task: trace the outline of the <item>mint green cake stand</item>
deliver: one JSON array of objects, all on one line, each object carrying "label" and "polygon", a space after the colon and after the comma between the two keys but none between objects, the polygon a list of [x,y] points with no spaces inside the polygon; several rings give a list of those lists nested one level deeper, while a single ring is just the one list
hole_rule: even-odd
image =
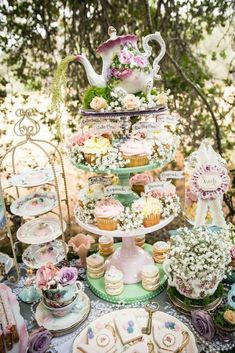
[{"label": "mint green cake stand", "polygon": [[[159,270],[160,276],[160,284],[157,290],[153,291],[147,291],[142,287],[141,282],[133,284],[124,284],[124,291],[120,295],[116,296],[112,296],[108,295],[105,291],[105,286],[104,277],[97,279],[92,278],[87,274],[87,281],[88,285],[92,292],[100,298],[106,301],[114,303],[125,304],[129,304],[147,301],[153,298],[162,292],[166,288],[167,284],[167,278],[164,272],[161,264],[156,264],[156,266]],[[144,250],[151,255],[152,253],[152,245],[148,244],[145,244]],[[116,243],[115,246],[116,249],[120,247],[122,243]]]}]

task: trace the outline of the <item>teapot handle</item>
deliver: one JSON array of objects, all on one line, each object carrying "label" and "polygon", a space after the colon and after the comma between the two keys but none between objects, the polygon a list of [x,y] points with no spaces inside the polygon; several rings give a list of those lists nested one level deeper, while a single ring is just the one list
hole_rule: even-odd
[{"label": "teapot handle", "polygon": [[154,40],[158,42],[160,46],[160,52],[158,56],[154,59],[153,64],[153,70],[154,74],[157,79],[160,79],[160,75],[157,74],[160,68],[160,67],[158,64],[165,54],[166,50],[166,47],[165,42],[162,37],[160,33],[161,32],[155,32],[155,33],[147,35],[147,36],[143,38],[143,42],[144,54],[146,58],[149,58],[152,52],[152,47],[147,43],[151,40]]}]

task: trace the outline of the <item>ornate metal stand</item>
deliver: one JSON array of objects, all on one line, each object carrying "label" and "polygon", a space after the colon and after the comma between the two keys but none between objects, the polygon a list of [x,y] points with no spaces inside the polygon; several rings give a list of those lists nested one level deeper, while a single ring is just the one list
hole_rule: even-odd
[{"label": "ornate metal stand", "polygon": [[[31,117],[35,111],[31,108],[26,110],[20,109],[16,111],[16,115],[20,118],[14,127],[14,132],[17,136],[22,137],[22,140],[8,150],[6,152],[0,159],[0,173],[1,173],[3,164],[7,156],[11,155],[12,174],[17,174],[16,168],[15,159],[16,150],[27,144],[31,144],[39,149],[45,155],[52,170],[54,183],[49,184],[54,187],[57,195],[59,212],[55,214],[59,217],[63,241],[65,241],[65,236],[63,227],[62,208],[61,202],[65,201],[67,210],[68,224],[68,232],[70,233],[71,228],[67,186],[65,174],[65,170],[62,156],[58,148],[50,142],[45,140],[34,138],[40,132],[40,124]],[[14,243],[9,220],[10,217],[3,201],[3,208],[7,222],[6,223],[6,229],[7,235],[10,240],[15,265],[18,275],[19,273],[19,268],[17,262],[15,247],[15,243]],[[61,200],[60,193],[55,165],[55,161],[58,157],[61,174],[63,181],[63,186],[65,195],[65,199]],[[15,186],[11,186],[16,188],[16,193],[17,197],[20,197],[19,187]],[[0,175],[0,195],[3,194],[3,190],[1,182],[1,174]],[[48,148],[52,148],[52,152],[48,153]],[[6,188],[9,189],[11,185]]]}]

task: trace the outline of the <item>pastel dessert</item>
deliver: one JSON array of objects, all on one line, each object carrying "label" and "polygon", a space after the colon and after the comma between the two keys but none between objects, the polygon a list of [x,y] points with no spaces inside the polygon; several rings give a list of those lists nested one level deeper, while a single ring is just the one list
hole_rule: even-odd
[{"label": "pastel dessert", "polygon": [[114,250],[113,248],[113,244],[114,242],[112,237],[104,235],[99,238],[99,251],[100,255],[104,256],[108,256],[112,254]]},{"label": "pastel dessert", "polygon": [[94,333],[92,328],[89,326],[87,330],[87,339],[88,343],[87,344],[83,343],[80,343],[76,348],[76,353],[115,353],[116,351],[116,339],[112,331],[107,328],[105,328],[101,330],[96,334]]},{"label": "pastel dessert", "polygon": [[138,194],[139,195],[144,192],[144,187],[148,184],[152,182],[153,182],[153,178],[151,174],[149,173],[138,173],[140,174],[136,174],[130,178],[129,182],[132,190]]},{"label": "pastel dessert", "polygon": [[129,139],[129,140],[123,143],[120,147],[120,151],[122,152],[123,158],[126,162],[126,167],[134,167],[141,166],[149,164],[149,158],[148,156],[150,153],[149,147],[145,141],[134,139]]},{"label": "pastel dessert", "polygon": [[129,312],[121,312],[116,314],[114,321],[116,328],[123,345],[124,345],[137,340],[141,340],[143,336],[141,329],[136,318],[132,313],[128,311]]},{"label": "pastel dessert", "polygon": [[100,137],[94,136],[84,142],[83,149],[84,157],[88,164],[94,165],[97,157],[107,154],[111,147],[110,141],[106,138],[101,136]]},{"label": "pastel dessert", "polygon": [[99,278],[103,277],[104,273],[104,258],[101,256],[97,254],[93,254],[86,258],[87,267],[87,271],[88,275],[92,278]]},{"label": "pastel dessert", "polygon": [[117,227],[118,223],[117,218],[124,210],[124,206],[117,200],[110,198],[96,202],[94,213],[96,220],[98,228],[105,230],[113,231],[117,229]]},{"label": "pastel dessert", "polygon": [[170,251],[170,244],[166,242],[162,241],[157,241],[153,246],[153,251],[152,256],[155,262],[158,263],[163,263],[166,258],[167,253]]},{"label": "pastel dessert", "polygon": [[153,197],[149,196],[144,196],[133,202],[132,206],[135,211],[140,212],[144,216],[143,223],[144,227],[150,227],[155,225],[159,223],[160,221],[160,215],[162,211],[162,206],[161,201]]},{"label": "pastel dessert", "polygon": [[108,295],[113,296],[119,295],[123,292],[124,288],[123,281],[123,273],[113,266],[111,266],[111,267],[105,274],[105,290]]},{"label": "pastel dessert", "polygon": [[136,246],[138,246],[142,248],[144,248],[145,244],[145,235],[141,236],[136,236],[135,238],[135,242]]},{"label": "pastel dessert", "polygon": [[83,146],[86,140],[90,139],[91,138],[91,134],[89,132],[79,133],[81,132],[77,133],[70,137],[68,141],[68,145],[71,146]]},{"label": "pastel dessert", "polygon": [[153,291],[157,289],[159,287],[160,283],[160,277],[158,269],[155,265],[144,265],[141,272],[142,284],[143,288],[148,291]]},{"label": "pastel dessert", "polygon": [[179,350],[180,347],[184,339],[183,333],[181,327],[176,323],[172,321],[163,322],[161,321],[155,321],[153,327],[153,338],[155,343],[158,347],[159,352],[166,352],[170,353],[176,352],[180,352],[183,350]]}]

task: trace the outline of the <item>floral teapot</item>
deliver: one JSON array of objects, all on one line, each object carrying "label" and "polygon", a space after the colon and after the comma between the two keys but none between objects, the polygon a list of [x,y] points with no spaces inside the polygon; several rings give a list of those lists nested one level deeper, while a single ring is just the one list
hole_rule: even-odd
[{"label": "floral teapot", "polygon": [[[102,73],[100,75],[96,73],[88,59],[83,55],[74,56],[74,60],[79,62],[84,66],[90,85],[103,88],[110,84],[122,89],[128,93],[136,93],[142,91],[146,93],[150,92],[153,86],[154,75],[158,79],[161,77],[157,74],[160,67],[158,64],[163,57],[166,50],[165,43],[158,31],[143,38],[143,47],[145,51],[142,54],[137,47],[137,37],[134,35],[127,35],[117,36],[116,31],[114,27],[109,27],[109,31],[108,31],[110,38],[98,47],[96,51],[102,57],[103,63]],[[160,54],[154,59],[152,67],[148,60],[152,52],[152,47],[147,43],[151,40],[156,40],[160,46]]]}]

